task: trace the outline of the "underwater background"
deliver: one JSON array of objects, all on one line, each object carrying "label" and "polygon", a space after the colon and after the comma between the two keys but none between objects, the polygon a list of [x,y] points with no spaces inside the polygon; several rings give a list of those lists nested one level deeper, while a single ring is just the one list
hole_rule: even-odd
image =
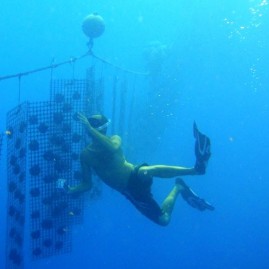
[{"label": "underwater background", "polygon": [[[22,72],[51,64],[53,58],[57,63],[87,52],[87,39],[80,30],[84,16],[96,11],[105,19],[106,27],[104,35],[95,41],[94,51],[114,64],[147,73],[147,47],[151,44],[162,44],[165,51],[160,63],[155,63],[157,70],[162,63],[162,69],[155,79],[160,84],[168,85],[162,93],[163,98],[153,98],[155,107],[164,100],[168,104],[167,121],[160,121],[158,128],[162,130],[153,155],[140,149],[132,152],[130,162],[192,166],[194,162],[192,124],[195,119],[201,131],[212,139],[212,156],[205,176],[183,177],[195,191],[214,205],[216,209],[212,212],[199,212],[191,208],[179,196],[169,227],[159,227],[140,214],[123,196],[103,185],[101,199],[85,204],[84,223],[73,228],[73,245],[71,254],[56,256],[32,262],[25,250],[25,268],[131,268],[240,269],[252,268],[269,269],[269,183],[268,179],[269,129],[269,52],[269,2],[265,0],[206,0],[202,1],[172,0],[97,1],[41,0],[2,0],[0,12],[0,76]],[[19,85],[18,78],[0,81],[1,100],[0,104],[0,130],[2,134],[6,129],[6,113],[20,102],[48,100],[51,75],[49,71],[23,77],[21,83],[21,94],[18,98]],[[6,212],[7,193],[5,163],[6,150],[4,145],[1,150],[1,198],[0,268],[5,268]],[[161,202],[174,184],[174,180],[155,179],[153,189],[157,201]],[[55,70],[55,78],[69,78],[74,75],[72,67],[68,65]],[[85,61],[76,65],[75,74],[77,78],[84,78],[87,65]],[[138,91],[150,100],[150,85]],[[149,135],[157,128],[149,118],[147,126]],[[145,138],[139,133],[135,133],[138,145]]]}]

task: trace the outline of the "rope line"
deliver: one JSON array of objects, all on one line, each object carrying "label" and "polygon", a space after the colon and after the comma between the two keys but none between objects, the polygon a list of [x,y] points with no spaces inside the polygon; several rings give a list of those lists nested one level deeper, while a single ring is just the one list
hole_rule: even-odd
[{"label": "rope line", "polygon": [[129,73],[136,75],[148,76],[150,74],[148,73],[139,72],[128,69],[123,68],[119,66],[115,65],[112,63],[92,53],[91,52],[91,56],[96,59],[102,62],[115,68],[123,71]]},{"label": "rope line", "polygon": [[56,64],[52,64],[48,66],[43,67],[28,71],[15,74],[11,75],[3,76],[0,77],[0,81],[2,80],[11,79],[13,78],[26,76],[31,74],[44,71],[49,69],[58,68],[60,66],[76,62],[76,61],[81,59],[87,56],[89,54],[87,53],[77,58],[70,58],[69,60]]},{"label": "rope line", "polygon": [[93,53],[90,49],[88,52],[77,58],[75,57],[71,58],[68,60],[55,64],[53,63],[47,66],[31,70],[15,74],[3,76],[0,76],[0,81],[15,78],[19,78],[19,79],[25,76],[33,74],[39,72],[45,71],[49,69],[53,70],[54,69],[67,64],[74,64],[75,62],[84,58],[87,56],[90,56],[102,62],[115,68],[123,71],[129,73],[136,75],[148,76],[148,73],[137,72],[132,70],[126,69],[119,66],[115,65],[108,61],[94,54]]}]

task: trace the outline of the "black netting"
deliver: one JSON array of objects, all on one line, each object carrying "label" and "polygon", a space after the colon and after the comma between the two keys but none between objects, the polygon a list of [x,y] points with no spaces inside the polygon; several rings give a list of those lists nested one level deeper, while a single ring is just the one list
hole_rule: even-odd
[{"label": "black netting", "polygon": [[[85,80],[56,80],[51,83],[51,100],[54,104],[55,108],[54,109],[57,114],[53,116],[57,120],[65,119],[62,123],[58,122],[54,127],[56,133],[61,134],[66,138],[70,147],[69,157],[71,161],[71,167],[72,173],[69,177],[68,184],[73,185],[78,185],[81,181],[81,171],[79,159],[80,153],[85,146],[88,138],[85,132],[84,126],[77,120],[77,113],[79,112],[86,113],[86,115],[90,115],[94,113],[94,109],[98,107],[101,109],[96,103],[96,91],[94,87],[94,82],[90,79]],[[93,196],[99,193],[100,186],[97,180],[91,195]],[[79,222],[80,218],[76,218],[77,222]]]},{"label": "black netting", "polygon": [[32,103],[29,105],[28,130],[28,170],[30,183],[29,186],[29,199],[30,229],[32,257],[37,258],[68,252],[71,250],[71,231],[70,226],[72,218],[70,214],[72,208],[69,197],[65,194],[56,189],[58,178],[69,178],[71,173],[70,145],[67,137],[55,127],[61,123],[61,127],[66,120],[60,111],[56,110],[53,102],[42,102],[40,103]]},{"label": "black netting", "polygon": [[1,162],[2,150],[3,142],[3,138],[4,134],[2,132],[0,135],[0,160]]},{"label": "black netting", "polygon": [[30,192],[32,229],[31,234],[33,258],[37,258],[71,251],[71,226],[75,223],[81,223],[83,215],[83,196],[70,196],[56,189],[56,184],[58,179],[65,179],[69,185],[75,185],[79,183],[81,178],[80,170],[79,157],[80,151],[85,143],[82,134],[82,126],[76,121],[76,113],[83,110],[86,85],[86,80],[77,81],[69,80],[58,80],[51,83],[51,101],[46,103],[32,104],[30,110],[29,117],[34,119],[33,123],[29,128],[29,145],[30,165],[29,170],[32,180]]},{"label": "black netting", "polygon": [[70,196],[58,190],[56,186],[58,179],[65,179],[70,186],[80,184],[81,176],[79,158],[80,152],[85,145],[85,137],[83,126],[77,120],[77,112],[91,113],[89,103],[90,98],[89,91],[91,90],[89,81],[83,80],[56,80],[51,82],[51,98],[50,102],[35,103],[29,105],[28,147],[29,153],[30,199],[31,239],[32,256],[34,259],[67,252],[71,251],[72,242],[71,238],[72,224],[82,223],[83,213],[83,195],[77,195]]},{"label": "black netting", "polygon": [[[81,179],[79,156],[81,150],[85,145],[85,136],[83,126],[77,121],[76,114],[81,111],[90,113],[89,98],[90,82],[85,80],[76,81],[72,80],[58,80],[51,83],[51,100],[47,102],[31,103],[22,105],[9,112],[7,119],[8,124],[7,129],[8,190],[7,235],[7,268],[23,268],[23,249],[25,213],[25,200],[29,200],[29,209],[30,241],[31,257],[35,259],[70,252],[72,247],[71,234],[73,224],[81,223],[83,218],[83,195],[71,196],[57,189],[57,179],[65,179],[69,185],[77,185]],[[26,193],[26,177],[28,181]]]},{"label": "black netting", "polygon": [[[125,75],[121,75],[113,70],[104,70],[104,64],[88,68],[86,80],[55,80],[51,82],[50,100],[46,102],[26,103],[18,106],[7,114],[7,164],[8,186],[7,231],[7,260],[6,265],[8,269],[23,268],[23,252],[25,229],[25,214],[29,223],[30,252],[33,260],[59,254],[70,252],[72,247],[72,226],[83,221],[84,195],[69,195],[57,189],[58,179],[63,179],[71,186],[79,184],[82,178],[79,158],[81,150],[85,147],[88,139],[83,126],[77,119],[77,113],[82,112],[89,116],[96,113],[107,113],[108,117],[112,116],[112,129],[130,141],[130,127],[136,118],[137,113],[129,113],[135,107],[134,96],[128,99],[129,91],[135,92],[134,79]],[[93,176],[94,186],[91,193],[86,194],[92,199],[98,197],[101,192],[99,179]],[[0,137],[0,158],[3,140],[3,133]],[[109,107],[111,111],[104,111],[104,107]],[[102,73],[106,71],[106,80]]]},{"label": "black netting", "polygon": [[7,226],[6,249],[6,253],[7,257],[6,264],[7,269],[23,268],[23,264],[24,228],[25,224],[26,198],[26,158],[27,136],[27,104],[22,104],[10,111],[7,116],[7,120],[8,124],[7,129],[7,145],[8,149],[7,156],[7,188],[8,192],[7,209]]}]

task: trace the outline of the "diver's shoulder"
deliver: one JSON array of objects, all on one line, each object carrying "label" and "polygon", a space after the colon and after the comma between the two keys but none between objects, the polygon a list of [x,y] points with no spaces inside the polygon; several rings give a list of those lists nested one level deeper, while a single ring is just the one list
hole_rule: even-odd
[{"label": "diver's shoulder", "polygon": [[122,145],[121,141],[121,137],[117,135],[113,135],[115,136],[110,137],[110,140],[113,146],[113,151],[116,151],[121,150],[121,143]]}]

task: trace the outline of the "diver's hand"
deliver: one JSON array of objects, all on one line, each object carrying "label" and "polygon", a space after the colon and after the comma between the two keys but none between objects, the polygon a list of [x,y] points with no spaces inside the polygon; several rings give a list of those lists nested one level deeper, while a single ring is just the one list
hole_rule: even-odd
[{"label": "diver's hand", "polygon": [[91,126],[86,116],[83,114],[79,112],[78,114],[77,112],[77,117],[80,122],[88,127],[92,127]]},{"label": "diver's hand", "polygon": [[59,178],[56,182],[56,189],[61,192],[66,193],[66,194],[69,193],[70,189],[70,187],[67,183],[67,180],[62,178]]},{"label": "diver's hand", "polygon": [[79,112],[78,114],[77,112],[77,118],[87,129],[89,133],[89,135],[92,135],[92,132],[94,132],[94,129],[88,120],[88,118],[83,114]]}]

